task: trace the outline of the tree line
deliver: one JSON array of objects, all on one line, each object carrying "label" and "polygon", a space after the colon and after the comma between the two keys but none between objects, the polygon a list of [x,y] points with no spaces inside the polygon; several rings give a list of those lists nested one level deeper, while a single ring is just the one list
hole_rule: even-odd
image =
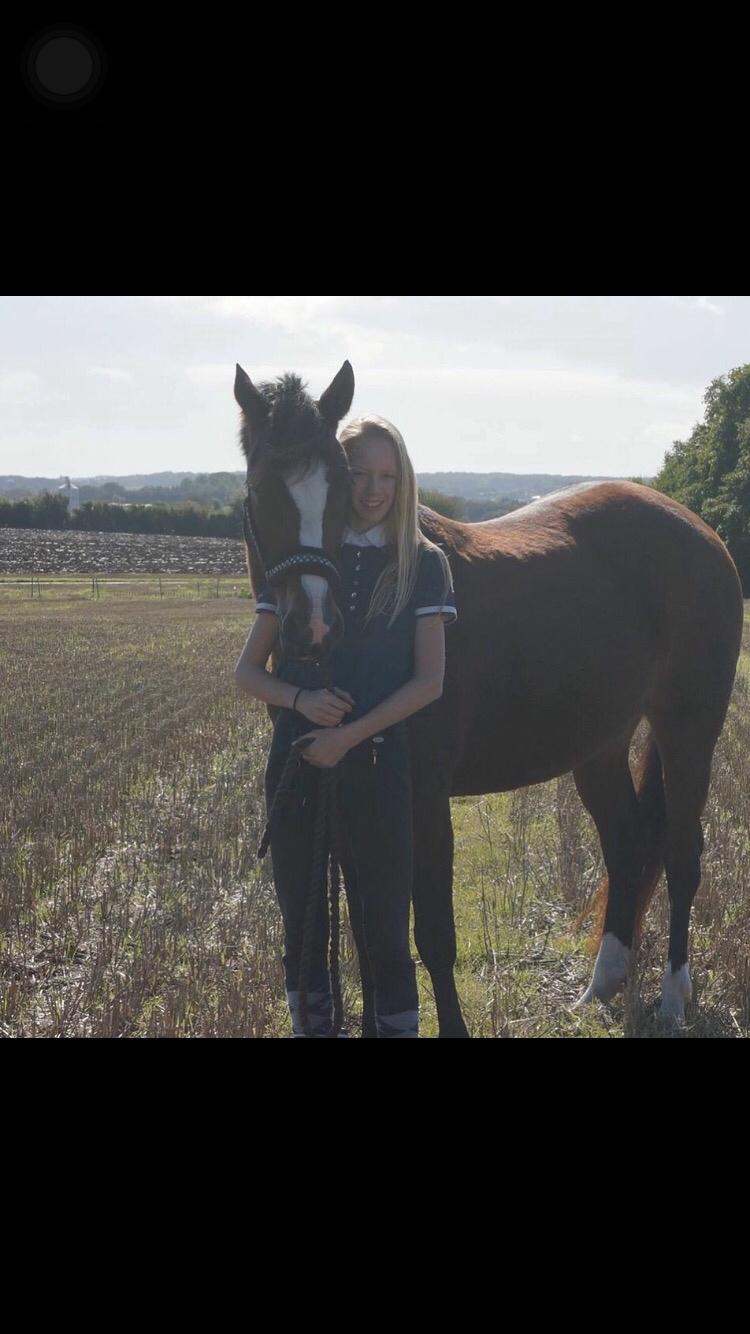
[{"label": "tree line", "polygon": [[242,538],[242,497],[235,500],[231,506],[208,508],[189,501],[178,504],[115,504],[102,501],[86,501],[76,510],[70,513],[68,497],[59,493],[43,492],[37,496],[19,501],[0,500],[0,526],[68,531],[86,531]]},{"label": "tree line", "polygon": [[[0,500],[0,527],[33,528],[66,531],[86,531],[221,537],[239,539],[243,536],[242,513],[243,497],[238,497],[231,505],[207,507],[191,501],[174,504],[119,504],[103,501],[86,501],[76,510],[70,513],[68,497],[55,492],[44,491],[36,496],[18,501]],[[517,502],[507,498],[492,502],[472,502],[459,497],[444,496],[440,492],[419,490],[419,501],[447,517],[472,521],[497,516],[517,507]]]},{"label": "tree line", "polygon": [[725,543],[737,566],[745,596],[750,596],[750,363],[713,379],[704,395],[705,413],[703,422],[697,423],[687,440],[674,442],[654,483],[655,488],[683,503],[713,528]]}]

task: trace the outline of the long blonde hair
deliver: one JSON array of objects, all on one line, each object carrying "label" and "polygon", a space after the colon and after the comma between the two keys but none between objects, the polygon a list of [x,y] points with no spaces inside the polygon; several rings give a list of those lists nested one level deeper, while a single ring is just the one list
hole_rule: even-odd
[{"label": "long blonde hair", "polygon": [[442,603],[453,589],[451,570],[444,552],[421,532],[418,521],[418,494],[415,473],[402,436],[392,423],[378,416],[365,416],[352,420],[341,432],[338,438],[349,460],[356,445],[366,437],[385,438],[393,447],[396,459],[397,480],[394,502],[384,522],[386,539],[396,545],[395,557],[386,565],[374,587],[364,624],[380,613],[390,613],[388,624],[389,629],[406,606],[414,590],[420,560],[425,549],[437,551],[443,570],[444,586],[441,598]]}]

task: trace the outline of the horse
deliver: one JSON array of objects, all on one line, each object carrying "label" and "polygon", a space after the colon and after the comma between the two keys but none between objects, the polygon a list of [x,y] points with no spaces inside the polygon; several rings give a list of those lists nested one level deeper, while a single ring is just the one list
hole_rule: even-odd
[{"label": "horse", "polygon": [[[571,771],[578,794],[598,830],[606,873],[599,892],[598,950],[590,984],[576,1004],[609,1000],[625,985],[649,902],[665,869],[670,906],[669,944],[661,991],[661,1016],[681,1024],[691,995],[688,944],[691,906],[700,881],[703,840],[701,817],[708,794],[713,753],[724,723],[739,657],[743,616],[742,590],[736,567],[718,534],[683,505],[639,482],[581,482],[489,522],[463,523],[419,506],[420,529],[444,550],[451,566],[459,617],[447,636],[443,696],[407,719],[413,776],[414,877],[413,890],[415,944],[433,986],[440,1037],[469,1038],[455,986],[456,939],[452,897],[453,845],[450,798],[503,792],[550,780]],[[298,376],[288,374],[257,388],[238,364],[233,392],[241,410],[240,442],[247,461],[246,544],[249,577],[256,596],[270,567],[279,604],[281,641],[286,652],[325,659],[343,630],[332,572],[348,510],[348,466],[335,430],[354,400],[354,375],[348,360],[316,402]],[[363,1036],[375,1036],[373,997],[364,948],[354,929],[363,988]],[[635,775],[629,761],[631,739],[644,718],[648,734]]]}]

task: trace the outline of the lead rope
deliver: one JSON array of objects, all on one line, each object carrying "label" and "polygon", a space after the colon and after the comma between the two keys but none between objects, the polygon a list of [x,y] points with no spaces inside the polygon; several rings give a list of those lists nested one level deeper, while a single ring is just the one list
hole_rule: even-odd
[{"label": "lead rope", "polygon": [[[322,770],[319,776],[314,831],[312,864],[306,904],[298,986],[300,994],[300,1019],[305,1036],[312,1037],[308,1011],[308,985],[320,885],[325,883],[329,868],[330,942],[330,967],[334,1012],[330,1037],[337,1038],[343,1022],[343,1005],[341,992],[339,947],[340,931],[340,869],[341,835],[336,787],[337,777],[335,768]],[[300,737],[293,743],[275,791],[263,835],[257,853],[259,860],[264,857],[269,846],[273,821],[287,799],[293,778],[301,762],[302,752],[311,742],[310,738]],[[330,832],[329,856],[326,851],[326,831]]]}]

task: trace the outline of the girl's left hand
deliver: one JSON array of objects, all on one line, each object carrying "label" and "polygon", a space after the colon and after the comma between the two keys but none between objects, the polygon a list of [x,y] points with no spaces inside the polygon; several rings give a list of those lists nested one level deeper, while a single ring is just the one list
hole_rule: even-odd
[{"label": "girl's left hand", "polygon": [[334,767],[344,756],[350,748],[348,741],[344,734],[345,728],[340,726],[310,732],[303,735],[315,738],[313,742],[302,750],[302,758],[317,767]]}]

